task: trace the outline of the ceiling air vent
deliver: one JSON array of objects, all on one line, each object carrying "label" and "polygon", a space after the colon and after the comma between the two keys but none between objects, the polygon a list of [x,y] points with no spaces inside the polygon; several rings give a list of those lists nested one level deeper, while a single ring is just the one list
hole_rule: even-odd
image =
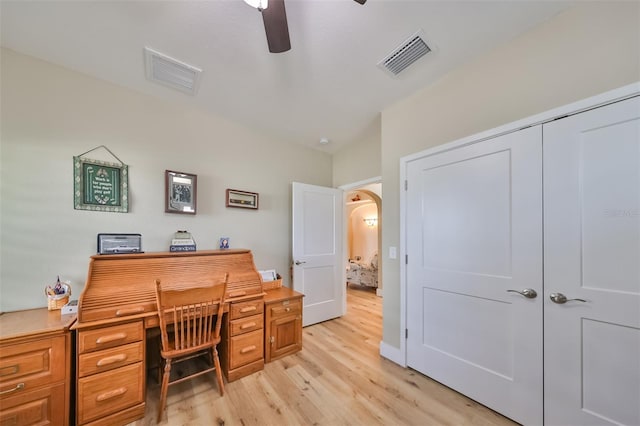
[{"label": "ceiling air vent", "polygon": [[195,96],[198,87],[202,70],[196,67],[189,65],[146,47],[144,49],[145,57],[146,77],[150,80]]},{"label": "ceiling air vent", "polygon": [[378,63],[378,66],[387,72],[394,76],[396,76],[402,71],[426,54],[432,50],[430,48],[422,38],[423,32],[420,30],[408,39]]}]

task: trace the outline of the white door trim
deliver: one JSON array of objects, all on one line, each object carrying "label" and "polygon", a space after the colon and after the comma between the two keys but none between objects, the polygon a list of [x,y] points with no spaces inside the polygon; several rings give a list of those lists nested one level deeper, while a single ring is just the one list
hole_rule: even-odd
[{"label": "white door trim", "polygon": [[408,165],[411,161],[470,144],[478,142],[535,125],[542,124],[564,116],[576,114],[594,108],[626,99],[640,94],[640,81],[610,91],[553,109],[485,131],[406,156],[400,158],[400,198],[400,210],[399,214],[400,228],[400,323],[400,349],[381,341],[380,349],[381,355],[402,366],[407,366],[407,354],[405,332],[407,328],[407,270],[405,260],[407,255],[406,242],[407,225],[406,221],[407,205],[405,186]]}]

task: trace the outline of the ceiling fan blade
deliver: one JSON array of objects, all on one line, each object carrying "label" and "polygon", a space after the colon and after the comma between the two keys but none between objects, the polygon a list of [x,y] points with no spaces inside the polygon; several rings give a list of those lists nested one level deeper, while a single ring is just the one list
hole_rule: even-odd
[{"label": "ceiling fan blade", "polygon": [[279,53],[287,51],[291,48],[287,22],[284,0],[270,0],[267,8],[262,11],[263,20],[269,49],[270,53]]},{"label": "ceiling fan blade", "polygon": [[353,0],[362,5],[364,5],[365,4],[367,0]]}]

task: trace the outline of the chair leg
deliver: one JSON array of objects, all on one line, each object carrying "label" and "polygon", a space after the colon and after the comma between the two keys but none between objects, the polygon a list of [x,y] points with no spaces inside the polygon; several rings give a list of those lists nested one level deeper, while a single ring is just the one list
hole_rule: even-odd
[{"label": "chair leg", "polygon": [[166,401],[168,389],[170,373],[171,369],[171,359],[166,359],[165,362],[164,372],[163,372],[161,388],[160,402],[159,406],[158,413],[157,423],[160,423],[162,419],[166,405]]},{"label": "chair leg", "polygon": [[221,396],[225,395],[224,394],[224,386],[222,374],[217,348],[214,346],[212,349],[213,358],[214,362],[216,376],[219,390]]}]

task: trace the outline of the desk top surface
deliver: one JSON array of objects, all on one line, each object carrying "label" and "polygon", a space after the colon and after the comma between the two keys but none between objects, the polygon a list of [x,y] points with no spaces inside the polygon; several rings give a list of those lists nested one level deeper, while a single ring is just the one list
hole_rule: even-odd
[{"label": "desk top surface", "polygon": [[54,310],[50,311],[46,308],[33,309],[10,312],[0,314],[0,343],[10,343],[11,340],[34,336],[43,336],[63,333],[67,331],[76,319],[76,314],[61,315],[61,310]]}]

